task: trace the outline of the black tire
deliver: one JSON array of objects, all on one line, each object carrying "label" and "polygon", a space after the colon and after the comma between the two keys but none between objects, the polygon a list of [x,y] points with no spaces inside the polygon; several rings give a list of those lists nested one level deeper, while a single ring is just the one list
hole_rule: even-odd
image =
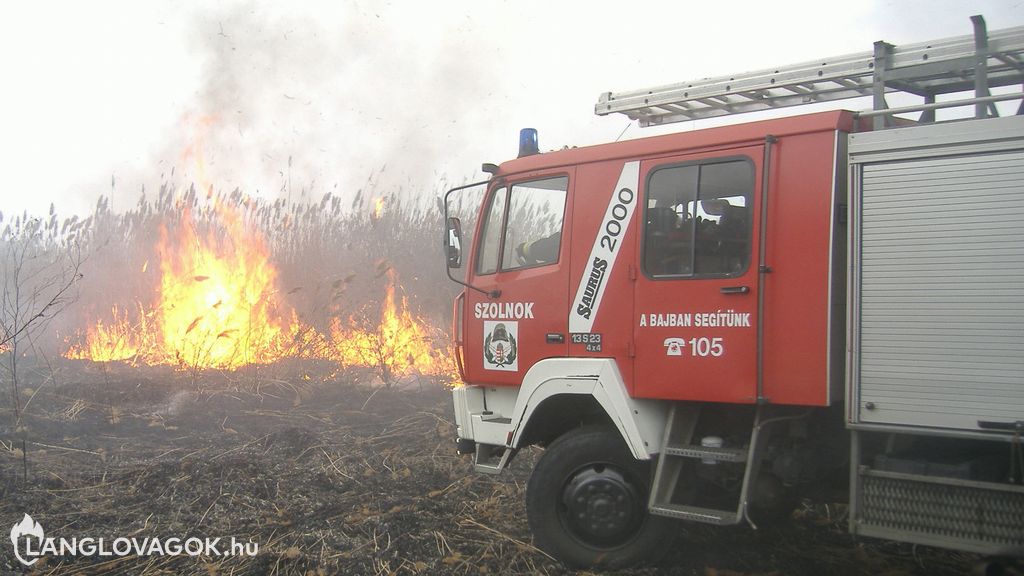
[{"label": "black tire", "polygon": [[664,551],[671,521],[646,513],[650,482],[650,462],[635,460],[617,431],[603,426],[587,426],[572,430],[556,440],[547,448],[535,467],[527,487],[527,512],[529,524],[538,547],[569,566],[580,568],[619,568],[656,560]]}]

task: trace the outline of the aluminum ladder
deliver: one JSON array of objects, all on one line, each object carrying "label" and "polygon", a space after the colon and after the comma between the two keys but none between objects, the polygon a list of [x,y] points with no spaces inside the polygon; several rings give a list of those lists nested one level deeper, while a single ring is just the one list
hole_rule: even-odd
[{"label": "aluminum ladder", "polygon": [[[924,97],[924,106],[912,107],[923,112],[921,122],[934,122],[934,109],[973,103],[976,117],[995,116],[994,101],[1022,98],[1022,94],[991,96],[989,88],[1024,83],[1024,27],[1009,28],[989,33],[982,16],[972,16],[974,34],[898,47],[881,41],[871,51],[734,75],[678,83],[638,90],[603,93],[595,106],[596,115],[623,113],[643,126],[656,125],[845,99],[870,96],[876,113],[889,109],[888,114],[874,114],[877,128],[884,127],[888,115],[902,112],[887,106],[884,95],[898,91]],[[974,90],[974,98],[969,101],[936,103],[936,96]]]}]

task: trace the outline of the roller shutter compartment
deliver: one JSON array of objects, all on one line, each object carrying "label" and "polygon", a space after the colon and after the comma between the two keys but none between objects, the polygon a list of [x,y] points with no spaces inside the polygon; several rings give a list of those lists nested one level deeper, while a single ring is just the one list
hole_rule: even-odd
[{"label": "roller shutter compartment", "polygon": [[863,162],[860,166],[858,326],[858,418],[860,422],[977,430],[980,422],[1012,422],[1024,420],[1024,150],[985,150],[973,153],[960,149],[957,154]]}]

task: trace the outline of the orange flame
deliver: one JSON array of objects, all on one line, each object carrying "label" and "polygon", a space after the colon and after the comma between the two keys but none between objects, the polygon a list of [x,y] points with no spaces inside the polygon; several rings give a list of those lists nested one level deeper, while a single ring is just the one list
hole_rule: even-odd
[{"label": "orange flame", "polygon": [[160,281],[154,303],[148,308],[139,302],[135,315],[113,307],[110,321],[96,321],[63,356],[102,362],[121,361],[175,365],[180,367],[234,369],[250,364],[266,364],[285,358],[316,358],[334,361],[345,367],[361,366],[374,368],[386,384],[414,375],[439,375],[456,382],[457,377],[450,349],[438,344],[447,340],[441,332],[410,311],[407,298],[401,292],[395,271],[382,261],[377,267],[389,277],[379,318],[332,318],[327,338],[301,321],[277,288],[277,274],[262,236],[246,227],[241,217],[234,211],[219,205],[216,210],[222,229],[199,232],[186,208],[174,234],[164,225],[158,242]]},{"label": "orange flame", "polygon": [[101,320],[97,321],[96,325],[87,329],[84,343],[72,345],[64,356],[71,359],[86,359],[103,362],[116,361],[134,361],[152,350],[152,346],[147,346],[142,340],[152,333],[149,327],[150,315],[146,314],[141,305],[139,307],[139,320],[132,322],[127,311],[121,312],[116,305],[112,308],[112,322],[106,323]]},{"label": "orange flame", "polygon": [[339,318],[332,319],[330,330],[330,356],[344,366],[369,366],[378,370],[383,380],[388,383],[401,378],[418,374],[444,375],[455,378],[455,370],[452,358],[447,349],[437,348],[434,344],[442,340],[429,324],[409,311],[407,297],[395,298],[396,284],[395,273],[389,269],[385,299],[381,309],[380,320],[376,327],[361,326],[358,320],[350,317],[346,326]]},{"label": "orange flame", "polygon": [[187,210],[175,239],[170,237],[166,228],[162,229],[159,249],[163,257],[160,263],[161,279],[158,310],[160,337],[164,350],[178,362],[199,367],[236,368],[252,362],[262,363],[278,359],[268,355],[274,341],[284,333],[286,328],[275,288],[276,271],[270,263],[268,253],[261,236],[247,233],[239,215],[220,205],[216,211],[226,225],[223,238],[209,230],[204,238],[198,235]]}]

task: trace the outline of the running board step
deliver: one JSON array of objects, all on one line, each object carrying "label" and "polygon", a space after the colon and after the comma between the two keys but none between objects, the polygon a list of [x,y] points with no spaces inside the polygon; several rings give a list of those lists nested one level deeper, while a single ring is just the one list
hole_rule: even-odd
[{"label": "running board step", "polygon": [[740,518],[736,512],[690,506],[671,504],[660,504],[649,508],[650,513],[662,516],[717,525],[734,525],[740,523]]},{"label": "running board step", "polygon": [[749,451],[747,447],[738,449],[726,448],[714,448],[695,445],[681,446],[668,445],[664,447],[664,451],[667,456],[671,456],[693,458],[699,458],[706,461],[741,463],[746,462]]},{"label": "running board step", "polygon": [[495,475],[500,473],[508,464],[514,455],[516,450],[510,447],[489,445],[477,443],[474,458],[474,468],[476,472]]}]

